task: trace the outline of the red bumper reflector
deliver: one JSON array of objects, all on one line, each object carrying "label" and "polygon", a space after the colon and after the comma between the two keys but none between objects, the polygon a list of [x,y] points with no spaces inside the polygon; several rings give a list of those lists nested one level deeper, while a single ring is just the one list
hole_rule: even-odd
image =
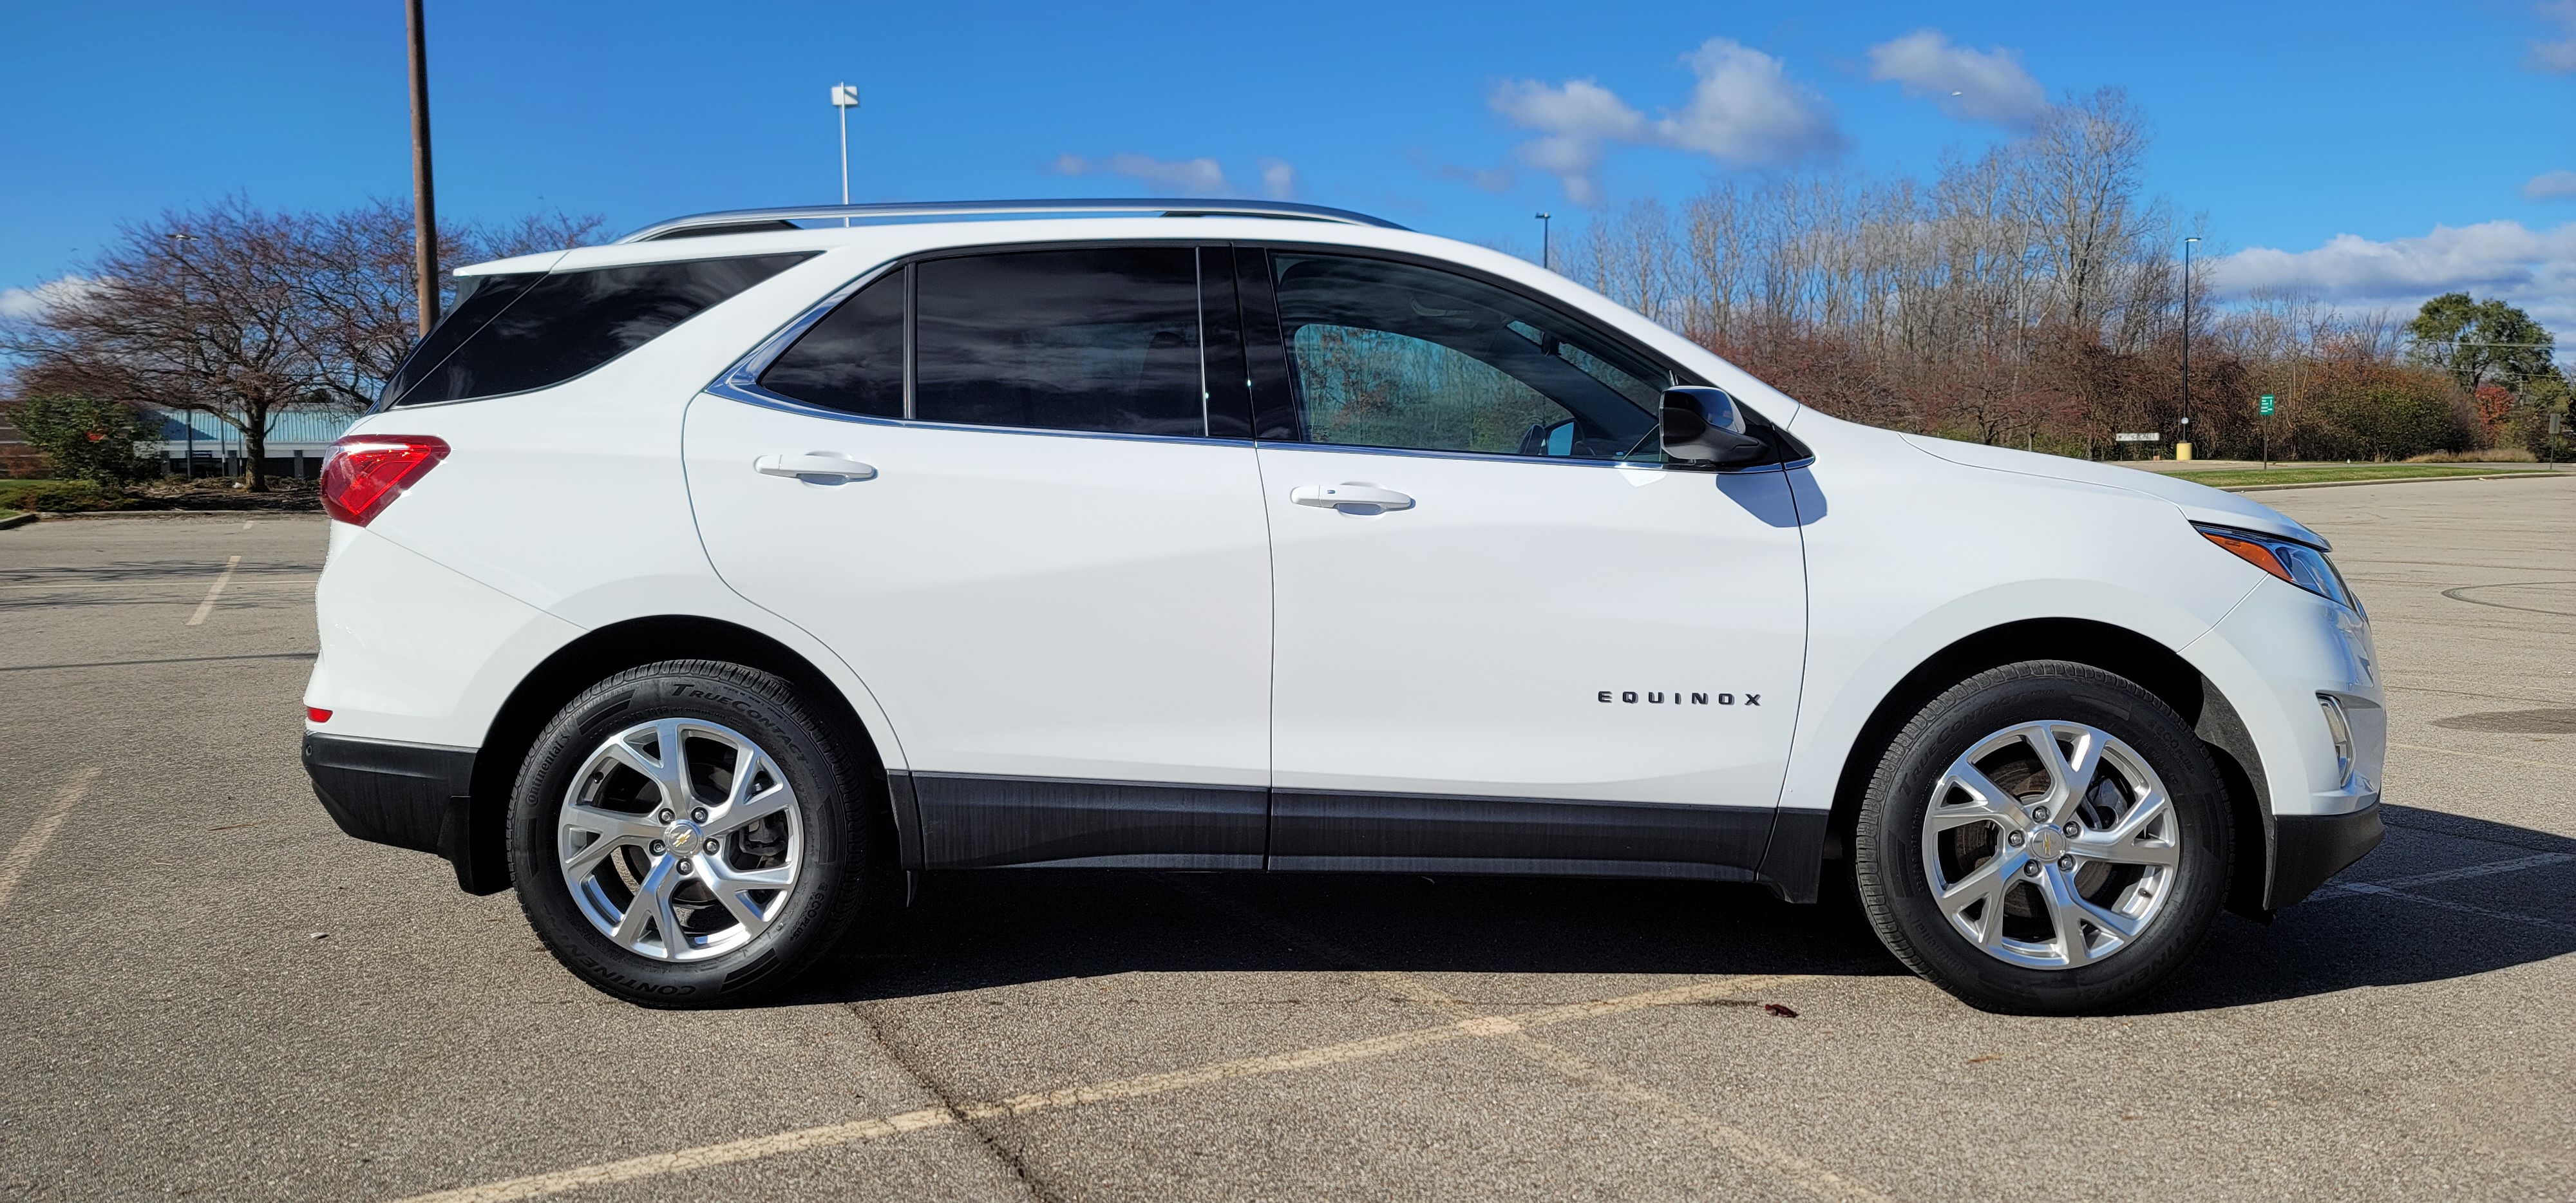
[{"label": "red bumper reflector", "polygon": [[335,441],[322,468],[320,482],[323,505],[332,518],[362,527],[449,454],[449,445],[438,437],[410,435],[350,435]]},{"label": "red bumper reflector", "polygon": [[327,723],[333,714],[330,710],[307,706],[306,711],[308,719],[315,723]]}]

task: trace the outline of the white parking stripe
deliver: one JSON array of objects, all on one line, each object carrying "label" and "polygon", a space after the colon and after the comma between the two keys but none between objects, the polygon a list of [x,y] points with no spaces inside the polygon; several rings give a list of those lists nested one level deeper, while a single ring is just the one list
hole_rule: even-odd
[{"label": "white parking stripe", "polygon": [[2563,763],[2528,760],[2449,748],[2391,741],[2388,746],[2403,749],[2441,753],[2449,755],[2487,760],[2520,766],[2569,771],[2576,771],[2576,765]]},{"label": "white parking stripe", "polygon": [[[1561,1048],[1526,1035],[1534,1016],[1486,1016],[1428,981],[1401,972],[1371,969],[1360,972],[1361,978],[1453,1017],[1453,1022],[1479,1036],[1496,1040],[1517,1054],[1588,1085],[1614,1093],[1667,1120],[1698,1130],[1715,1147],[1744,1163],[1770,1172],[1820,1198],[1886,1203],[1887,1197],[1753,1134],[1697,1110],[1680,1101],[1602,1069]],[[1326,938],[1253,909],[1198,884],[1165,881],[1238,919],[1298,946],[1354,966],[1368,963],[1362,957]],[[1752,985],[1806,980],[1811,974],[1736,980],[1738,993]]]},{"label": "white parking stripe", "polygon": [[2576,855],[2561,853],[2543,853],[2511,860],[2487,863],[2374,882],[2342,883],[2320,889],[2311,897],[2324,898],[2345,894],[2386,893],[2395,890],[2513,872],[2576,861]]},{"label": "white parking stripe", "polygon": [[238,554],[229,558],[222,572],[212,584],[197,609],[187,621],[186,625],[193,626],[202,624],[227,586],[241,558]]},{"label": "white parking stripe", "polygon": [[2351,887],[2356,893],[2393,898],[2443,909],[2542,927],[2565,932],[2576,932],[2576,926],[2539,917],[2481,907],[2369,884],[2358,884]]},{"label": "white parking stripe", "polygon": [[1696,1004],[1729,998],[1792,978],[1750,977],[1712,980],[1616,998],[1548,1007],[1509,1018],[1481,1017],[1429,1028],[1272,1055],[1217,1062],[1194,1068],[944,1108],[935,1107],[500,1181],[406,1198],[397,1203],[487,1203],[552,1196],[599,1185],[701,1169],[806,1150],[839,1146],[951,1125],[962,1119],[989,1119],[1146,1096],[1230,1080],[1346,1064],[1446,1042],[1657,1007]]},{"label": "white parking stripe", "polygon": [[90,767],[75,774],[71,780],[58,794],[51,806],[40,816],[0,862],[0,908],[5,908],[25,870],[31,865],[65,820],[71,808],[78,803],[101,770],[97,767]]}]

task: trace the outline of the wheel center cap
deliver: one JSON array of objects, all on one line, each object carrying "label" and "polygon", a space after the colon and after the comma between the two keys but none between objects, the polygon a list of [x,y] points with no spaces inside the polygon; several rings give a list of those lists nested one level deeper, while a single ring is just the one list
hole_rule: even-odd
[{"label": "wheel center cap", "polygon": [[2043,825],[2034,828],[2031,834],[2029,849],[2030,855],[2034,860],[2055,861],[2069,851],[2069,842],[2059,828]]},{"label": "wheel center cap", "polygon": [[664,830],[664,840],[673,855],[683,857],[693,856],[699,852],[704,832],[694,823],[684,819],[669,823]]}]

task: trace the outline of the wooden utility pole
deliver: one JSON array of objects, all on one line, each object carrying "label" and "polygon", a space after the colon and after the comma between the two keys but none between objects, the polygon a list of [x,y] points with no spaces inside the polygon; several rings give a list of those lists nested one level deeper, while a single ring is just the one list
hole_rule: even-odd
[{"label": "wooden utility pole", "polygon": [[417,301],[420,333],[425,337],[439,319],[439,272],[437,256],[423,6],[423,0],[406,0],[412,152],[415,200]]}]

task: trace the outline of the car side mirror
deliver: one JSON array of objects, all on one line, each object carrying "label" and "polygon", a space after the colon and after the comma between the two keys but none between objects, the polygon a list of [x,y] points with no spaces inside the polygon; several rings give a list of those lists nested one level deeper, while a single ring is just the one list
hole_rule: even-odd
[{"label": "car side mirror", "polygon": [[1720,388],[1704,386],[1673,386],[1662,393],[1661,434],[1662,449],[1670,459],[1686,465],[1720,468],[1750,466],[1772,454],[1771,445],[1749,432],[1745,413],[1732,396]]}]

